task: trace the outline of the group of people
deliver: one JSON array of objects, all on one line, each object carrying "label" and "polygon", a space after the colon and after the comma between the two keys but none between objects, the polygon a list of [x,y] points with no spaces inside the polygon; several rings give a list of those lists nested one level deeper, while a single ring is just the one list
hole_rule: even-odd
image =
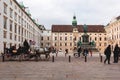
[{"label": "group of people", "polygon": [[[114,60],[113,63],[118,63],[119,56],[120,52],[120,48],[119,48],[118,44],[116,44],[114,49],[113,52],[113,56]],[[106,57],[104,61],[105,64],[106,62],[107,60],[109,65],[110,63],[110,59],[112,50],[111,49],[111,45],[108,45],[104,52],[104,53]]]},{"label": "group of people", "polygon": [[30,48],[30,46],[28,42],[27,41],[26,39],[23,43],[23,46],[19,45],[18,49],[17,47],[16,49],[16,44],[12,46],[9,47],[11,48],[5,48],[5,52],[12,54],[14,54],[21,51],[21,48],[23,50],[22,46],[23,48],[24,46],[24,52],[26,53]]},{"label": "group of people", "polygon": [[77,51],[78,53],[78,57],[80,57],[81,52],[83,56],[87,56],[89,53],[92,58],[92,53],[91,49],[86,49],[88,48],[82,49],[80,46]]},{"label": "group of people", "polygon": [[[83,56],[87,56],[90,52],[91,57],[92,55],[92,51],[91,50],[86,48],[84,49],[83,49],[80,47],[76,48],[75,47],[74,51],[77,51],[78,57],[80,57],[81,52]],[[65,49],[65,57],[68,53],[68,49]]]}]

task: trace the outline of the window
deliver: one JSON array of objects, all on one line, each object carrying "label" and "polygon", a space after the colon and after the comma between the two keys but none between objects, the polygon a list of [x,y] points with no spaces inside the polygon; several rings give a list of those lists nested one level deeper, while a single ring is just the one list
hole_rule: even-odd
[{"label": "window", "polygon": [[12,45],[12,43],[10,43],[10,48]]},{"label": "window", "polygon": [[7,38],[7,31],[3,31],[3,35],[4,33],[3,38]]},{"label": "window", "polygon": [[17,6],[15,4],[15,8],[17,11]]},{"label": "window", "polygon": [[23,37],[23,27],[22,30],[21,34]]},{"label": "window", "polygon": [[24,30],[24,35],[26,38],[26,30]]},{"label": "window", "polygon": [[13,15],[13,11],[10,7],[10,16],[12,19]]},{"label": "window", "polygon": [[12,33],[10,33],[10,38],[12,41]]},{"label": "window", "polygon": [[57,46],[56,42],[55,45],[56,46]]},{"label": "window", "polygon": [[18,22],[20,23],[20,15],[18,18]]},{"label": "window", "polygon": [[72,40],[72,37],[70,37],[70,40]]},{"label": "window", "polygon": [[10,31],[12,31],[12,25],[13,23],[10,19]]},{"label": "window", "polygon": [[101,46],[101,43],[99,43],[99,46]]},{"label": "window", "polygon": [[4,26],[4,29],[7,29],[7,19],[4,15],[4,24],[3,22]]},{"label": "window", "polygon": [[55,37],[55,40],[57,40],[57,37]]},{"label": "window", "polygon": [[81,41],[81,37],[79,37],[80,42]]},{"label": "window", "polygon": [[18,38],[19,42],[20,40],[20,35]]},{"label": "window", "polygon": [[101,41],[102,39],[100,36],[99,40]]},{"label": "window", "polygon": [[49,37],[47,37],[47,40],[49,40]]},{"label": "window", "polygon": [[60,46],[62,46],[62,43],[60,43]]},{"label": "window", "polygon": [[70,43],[70,46],[72,46],[72,43]]},{"label": "window", "polygon": [[7,4],[4,3],[4,13],[7,14]]},{"label": "window", "polygon": [[17,41],[17,35],[15,35],[14,38],[15,41]]},{"label": "window", "polygon": [[60,37],[60,40],[62,40],[62,37]]},{"label": "window", "polygon": [[43,40],[43,37],[41,37],[41,40]]},{"label": "window", "polygon": [[24,21],[24,25],[26,28],[26,21]]},{"label": "window", "polygon": [[65,40],[67,40],[67,37],[65,37]]},{"label": "window", "polygon": [[97,40],[96,36],[95,38],[95,42]]},{"label": "window", "polygon": [[41,43],[42,48],[43,47],[43,43]]},{"label": "window", "polygon": [[107,39],[105,36],[104,40],[106,41]]},{"label": "window", "polygon": [[3,42],[4,47],[3,48],[5,51],[6,45],[8,43],[5,42]]},{"label": "window", "polygon": [[[23,27],[23,17],[21,20],[21,24]],[[43,32],[42,31],[42,33],[43,33]]]},{"label": "window", "polygon": [[21,32],[20,28],[21,29],[19,25],[18,33],[20,36],[20,30]]},{"label": "window", "polygon": [[14,18],[16,22],[17,20],[17,13],[15,11]]},{"label": "window", "polygon": [[17,24],[15,22],[15,25],[14,30],[16,34],[17,32]]},{"label": "window", "polygon": [[67,43],[65,43],[65,46],[67,46]]}]

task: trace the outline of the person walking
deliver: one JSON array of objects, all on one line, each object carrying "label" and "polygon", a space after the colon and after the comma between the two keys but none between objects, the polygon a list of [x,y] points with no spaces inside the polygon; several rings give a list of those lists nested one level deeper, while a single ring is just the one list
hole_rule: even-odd
[{"label": "person walking", "polygon": [[30,47],[30,45],[28,43],[26,39],[25,40],[23,43],[23,44],[25,48],[26,53],[29,49]]},{"label": "person walking", "polygon": [[114,63],[118,63],[119,55],[120,50],[119,49],[118,44],[116,44],[116,45],[113,52],[114,59]]},{"label": "person walking", "polygon": [[84,50],[84,56],[87,56],[88,54],[88,49],[86,47]]},{"label": "person walking", "polygon": [[106,57],[105,61],[104,59],[104,65],[108,59],[108,64],[110,64],[111,51],[111,45],[108,45],[104,52],[104,53]]},{"label": "person walking", "polygon": [[65,49],[65,58],[68,53],[68,49]]},{"label": "person walking", "polygon": [[89,49],[90,56],[92,57],[92,51],[93,50]]}]

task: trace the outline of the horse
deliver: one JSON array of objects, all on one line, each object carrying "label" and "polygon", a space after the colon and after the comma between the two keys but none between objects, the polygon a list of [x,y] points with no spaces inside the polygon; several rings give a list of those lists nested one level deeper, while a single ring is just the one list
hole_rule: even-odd
[{"label": "horse", "polygon": [[42,58],[41,55],[45,55],[45,60],[49,60],[50,58],[50,53],[53,52],[52,48],[51,47],[47,48],[46,47],[44,48],[40,48],[36,50],[36,54],[37,58],[41,58],[40,59]]}]

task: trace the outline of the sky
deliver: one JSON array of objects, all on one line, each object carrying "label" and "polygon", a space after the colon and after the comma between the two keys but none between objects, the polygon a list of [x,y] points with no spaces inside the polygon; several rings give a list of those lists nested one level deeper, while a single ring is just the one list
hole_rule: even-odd
[{"label": "sky", "polygon": [[51,26],[54,25],[72,25],[73,16],[75,15],[77,20],[77,24],[80,25],[85,25],[83,24],[92,25],[107,25],[111,20],[120,15],[120,0],[16,0],[19,2],[23,2],[23,4],[27,7],[29,7],[30,12],[32,16],[39,24],[44,25],[46,29],[51,29]]}]

